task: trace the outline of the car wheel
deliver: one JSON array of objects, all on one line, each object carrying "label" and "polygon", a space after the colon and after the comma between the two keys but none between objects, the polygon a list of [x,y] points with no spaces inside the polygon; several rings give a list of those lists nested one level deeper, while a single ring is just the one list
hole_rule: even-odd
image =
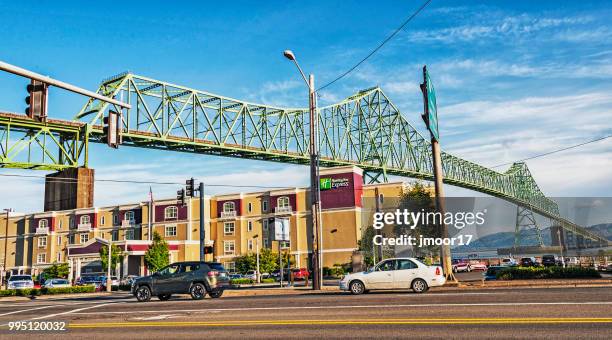
[{"label": "car wheel", "polygon": [[160,294],[162,295],[158,295],[159,300],[164,301],[166,301],[170,299],[171,298],[171,294]]},{"label": "car wheel", "polygon": [[352,281],[349,286],[351,293],[355,295],[363,294],[365,292],[365,288],[364,284],[360,281],[358,280],[354,280],[356,281]]},{"label": "car wheel", "polygon": [[204,298],[206,294],[206,290],[204,285],[201,283],[196,283],[191,286],[190,290],[190,294],[193,300],[200,300]]},{"label": "car wheel", "polygon": [[218,298],[222,296],[223,292],[223,290],[222,289],[218,289],[210,292],[209,294],[211,298]]},{"label": "car wheel", "polygon": [[416,293],[422,293],[428,290],[428,286],[426,282],[424,280],[420,279],[414,279],[411,285],[412,290]]},{"label": "car wheel", "polygon": [[471,272],[472,270],[471,266],[468,266],[467,268],[467,272]]},{"label": "car wheel", "polygon": [[151,291],[148,286],[140,286],[136,291],[136,297],[139,302],[146,302],[150,300],[151,298]]}]

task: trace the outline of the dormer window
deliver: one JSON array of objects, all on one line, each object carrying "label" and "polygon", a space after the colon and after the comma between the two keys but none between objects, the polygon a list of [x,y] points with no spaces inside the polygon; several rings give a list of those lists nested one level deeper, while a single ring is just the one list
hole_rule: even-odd
[{"label": "dormer window", "polygon": [[134,221],[135,217],[134,219],[134,212],[132,211],[127,211],[124,216],[124,220],[130,221]]},{"label": "dormer window", "polygon": [[90,216],[88,215],[84,215],[80,217],[80,224],[90,224]]},{"label": "dormer window", "polygon": [[39,219],[38,226],[40,228],[46,228],[48,227],[48,223],[47,219],[41,219],[40,221]]},{"label": "dormer window", "polygon": [[290,206],[290,202],[289,197],[284,196],[277,198],[277,207],[284,208],[286,208]]},{"label": "dormer window", "polygon": [[178,215],[178,208],[175,206],[168,206],[170,207],[166,207],[164,211],[165,219],[176,219]]}]

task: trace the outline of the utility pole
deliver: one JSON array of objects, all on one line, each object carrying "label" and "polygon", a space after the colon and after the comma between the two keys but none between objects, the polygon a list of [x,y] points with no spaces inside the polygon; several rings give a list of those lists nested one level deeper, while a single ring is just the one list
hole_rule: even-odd
[{"label": "utility pole", "polygon": [[7,269],[7,248],[9,239],[8,236],[8,232],[9,222],[10,212],[12,212],[12,208],[5,208],[4,211],[6,214],[5,228],[4,249],[3,269],[3,273],[2,277],[4,281],[5,285],[5,289],[8,289],[8,281],[6,277]]},{"label": "utility pole", "polygon": [[563,255],[563,245],[561,241],[561,227],[558,227],[557,232],[558,239],[560,250],[560,254],[563,268],[565,268],[565,261]]},{"label": "utility pole", "polygon": [[200,234],[200,261],[205,261],[205,250],[204,252],[205,246],[205,213],[204,190],[204,183],[200,181],[199,186],[199,190],[198,188],[200,198],[199,203],[200,216],[199,220]]},{"label": "utility pole", "polygon": [[[379,191],[377,187],[375,189],[375,210],[377,213],[380,212]],[[374,247],[376,247],[376,257],[380,260],[378,261],[382,261],[383,257],[383,255],[382,244],[378,245],[378,246],[373,244]],[[376,231],[376,235],[382,235],[382,230],[380,229],[375,229]],[[376,264],[376,262],[373,263]]]},{"label": "utility pole", "polygon": [[112,250],[112,237],[108,242],[108,255],[107,272],[106,287],[106,291],[111,293],[112,289],[111,268]]},{"label": "utility pole", "polygon": [[[443,174],[441,156],[441,152],[439,144],[439,134],[438,127],[437,106],[435,92],[433,85],[430,80],[426,66],[423,66],[423,83],[421,87],[424,99],[424,112],[422,117],[431,135],[432,158],[435,189],[435,201],[437,210],[443,217],[445,212],[444,192],[443,183]],[[452,271],[450,245],[442,243],[440,250],[440,258],[444,274],[447,281],[456,281]],[[442,219],[441,224],[441,238],[445,239],[449,237],[448,231],[448,227]]]},{"label": "utility pole", "polygon": [[259,235],[255,235],[254,237],[256,240],[256,281],[257,283],[261,283],[260,266],[259,244]]}]

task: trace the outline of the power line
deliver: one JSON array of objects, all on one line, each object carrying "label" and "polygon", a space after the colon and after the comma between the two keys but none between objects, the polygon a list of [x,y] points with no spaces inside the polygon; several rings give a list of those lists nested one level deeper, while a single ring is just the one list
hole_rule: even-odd
[{"label": "power line", "polygon": [[507,165],[510,165],[517,162],[520,162],[549,155],[552,154],[564,151],[582,146],[592,143],[607,139],[608,138],[612,137],[612,135],[609,135],[602,137],[591,140],[574,145],[558,149],[541,154],[536,155],[522,159],[511,162],[504,163],[489,167],[491,168],[495,168]]},{"label": "power line", "polygon": [[316,91],[319,91],[328,87],[344,77],[353,71],[368,59],[385,45],[389,41],[396,35],[415,17],[431,2],[431,0],[427,0],[414,12],[390,35],[385,39],[374,49],[367,55],[356,64],[348,70],[333,80],[318,88]]},{"label": "power line", "polygon": [[[136,180],[125,180],[103,179],[94,179],[94,182],[126,183],[133,184],[163,185],[185,185],[185,183],[175,182],[142,181]],[[205,183],[205,186],[210,187],[223,187],[246,188],[275,189],[285,189],[286,187],[271,186],[251,185],[222,184],[209,184]],[[73,179],[75,178],[61,177],[48,177],[53,183],[62,183],[73,184],[78,182],[83,183],[83,182],[87,183],[88,181]],[[12,174],[0,174],[1,177],[33,178],[36,179],[47,179],[47,177],[34,175]]]}]

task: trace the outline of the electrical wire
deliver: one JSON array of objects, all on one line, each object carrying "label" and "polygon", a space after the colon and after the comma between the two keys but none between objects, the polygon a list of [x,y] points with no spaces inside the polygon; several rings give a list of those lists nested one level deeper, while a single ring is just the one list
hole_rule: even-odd
[{"label": "electrical wire", "polygon": [[609,135],[591,140],[574,145],[554,150],[544,153],[511,162],[504,163],[493,166],[488,167],[491,168],[495,168],[507,165],[510,165],[515,163],[546,156],[556,153],[568,150],[582,146],[592,143],[594,143],[612,137],[612,135]]},{"label": "electrical wire", "polygon": [[367,55],[352,67],[337,77],[333,80],[318,88],[316,91],[319,91],[326,88],[348,75],[373,55],[385,45],[389,41],[394,37],[428,5],[432,0],[427,0],[414,12],[390,35],[385,39],[375,48]]}]

